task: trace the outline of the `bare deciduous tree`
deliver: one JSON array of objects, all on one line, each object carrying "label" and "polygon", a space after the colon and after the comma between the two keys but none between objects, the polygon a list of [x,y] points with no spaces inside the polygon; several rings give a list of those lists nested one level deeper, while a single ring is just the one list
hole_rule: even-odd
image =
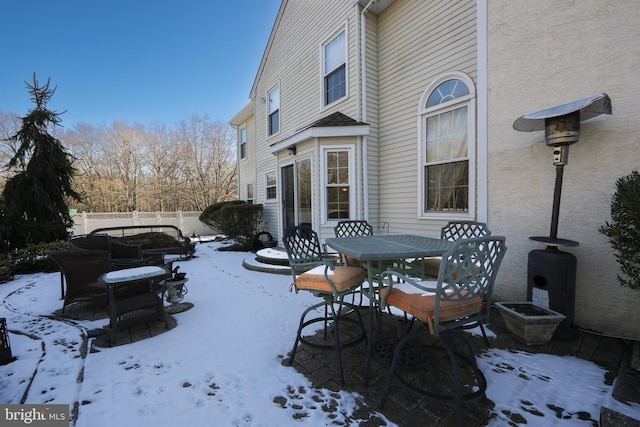
[{"label": "bare deciduous tree", "polygon": [[75,157],[74,164],[78,172],[74,180],[75,187],[83,196],[83,202],[77,205],[78,210],[94,212],[113,212],[134,210],[149,211],[203,210],[212,203],[234,197],[236,188],[236,168],[235,137],[233,129],[225,123],[213,122],[206,116],[194,115],[171,129],[161,122],[146,126],[118,122],[108,126],[96,127],[86,124],[79,124],[61,136]]},{"label": "bare deciduous tree", "polygon": [[141,177],[143,164],[143,159],[146,153],[143,146],[144,134],[139,127],[133,127],[121,122],[115,124],[113,128],[109,129],[105,134],[105,143],[108,144],[105,151],[106,159],[113,167],[114,177],[122,184],[122,191],[120,195],[121,204],[120,211],[133,211],[137,209],[138,197],[138,183]]},{"label": "bare deciduous tree", "polygon": [[182,157],[179,163],[181,172],[188,186],[192,196],[195,210],[202,210],[211,204],[221,200],[228,196],[231,188],[235,188],[235,145],[226,125],[212,122],[205,116],[194,115],[187,121],[180,122],[176,131]]},{"label": "bare deciduous tree", "polygon": [[146,209],[154,211],[178,210],[182,208],[179,195],[185,191],[184,181],[180,180],[179,163],[180,153],[178,149],[178,145],[174,139],[174,134],[163,124],[155,123],[147,130],[144,143],[147,154],[145,171],[146,179],[146,186],[145,197],[151,205]]}]

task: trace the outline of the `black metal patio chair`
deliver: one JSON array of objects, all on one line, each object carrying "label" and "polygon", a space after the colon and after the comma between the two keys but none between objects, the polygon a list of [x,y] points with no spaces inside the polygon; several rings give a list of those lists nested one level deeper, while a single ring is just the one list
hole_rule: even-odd
[{"label": "black metal patio chair", "polygon": [[[305,310],[300,319],[295,341],[288,364],[293,364],[298,346],[301,343],[323,350],[336,350],[340,381],[344,385],[344,377],[341,352],[343,347],[354,345],[365,339],[365,330],[358,307],[345,301],[345,297],[358,292],[359,288],[366,276],[365,270],[359,267],[335,265],[335,260],[326,258],[323,254],[317,233],[308,226],[296,226],[285,229],[283,243],[287,252],[293,278],[291,289],[297,292],[301,290],[308,291],[321,298],[321,302],[313,305]],[[305,328],[319,322],[324,324],[324,342],[313,342],[302,335]],[[342,332],[352,332],[341,328],[345,322],[350,328],[355,324],[358,328],[358,333],[348,335],[347,339],[341,339]],[[322,309],[323,315],[307,319],[308,314],[317,314],[316,309]],[[329,341],[328,332],[329,323],[332,323],[331,334],[334,338]]]},{"label": "black metal patio chair", "polygon": [[[352,237],[369,236],[373,235],[373,227],[365,220],[346,220],[338,222],[334,229],[335,237]],[[339,257],[341,263],[345,265],[360,266],[360,262],[341,253]]]},{"label": "black metal patio chair", "polygon": [[[480,326],[484,334],[482,324],[488,321],[491,300],[495,279],[506,250],[504,236],[458,239],[453,247],[443,255],[436,281],[417,281],[394,271],[387,271],[382,274],[384,288],[380,291],[382,308],[390,306],[409,314],[424,326],[415,331],[410,330],[397,344],[393,351],[386,383],[380,402],[380,408],[384,405],[394,379],[409,390],[426,397],[454,402],[459,423],[462,427],[462,403],[484,396],[487,384],[484,375],[477,366],[474,347],[463,329]],[[414,377],[410,382],[404,369],[409,362],[423,362],[439,349],[445,351],[450,361],[453,375],[452,390],[434,391],[436,384],[420,383]],[[441,346],[425,345],[420,339],[426,336],[436,337]],[[460,380],[461,363],[471,369],[463,371],[468,374],[464,383]],[[426,377],[432,376],[432,381],[439,382],[434,373],[426,369]],[[367,353],[367,362],[373,355]]]},{"label": "black metal patio chair", "polygon": [[[441,239],[444,239],[452,241],[477,237],[490,236],[491,232],[485,223],[473,221],[451,221],[441,228]],[[422,269],[424,276],[437,277],[439,270],[441,258],[439,257],[430,257],[421,259]]]}]

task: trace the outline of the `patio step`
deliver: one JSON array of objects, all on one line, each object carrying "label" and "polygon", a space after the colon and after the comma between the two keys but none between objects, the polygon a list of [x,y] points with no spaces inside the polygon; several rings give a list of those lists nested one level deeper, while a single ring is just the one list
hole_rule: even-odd
[{"label": "patio step", "polygon": [[289,275],[291,272],[286,251],[284,248],[275,247],[273,248],[266,248],[256,252],[255,257],[251,256],[244,259],[243,262],[243,266],[248,270],[264,272],[274,274],[284,274]]},{"label": "patio step", "polygon": [[640,427],[640,420],[635,419],[608,408],[602,406],[600,416],[600,421],[599,423],[600,427]]},{"label": "patio step", "polygon": [[[640,405],[640,372],[638,369],[640,366],[640,343],[636,341],[626,349],[619,368],[612,395],[615,399],[624,404],[637,406]],[[606,407],[602,407],[600,417],[600,427],[640,427],[640,419],[632,417]]]}]

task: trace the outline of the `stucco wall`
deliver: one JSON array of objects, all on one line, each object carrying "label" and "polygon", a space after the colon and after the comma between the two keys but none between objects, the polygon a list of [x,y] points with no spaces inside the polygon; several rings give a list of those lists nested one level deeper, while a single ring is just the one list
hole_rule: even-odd
[{"label": "stucco wall", "polygon": [[574,1],[562,0],[515,0],[508,2],[488,2],[489,221],[494,234],[506,234],[509,249],[501,269],[495,296],[501,300],[523,299],[525,295],[528,251],[545,248],[543,244],[529,240],[529,236],[549,235],[555,174],[551,148],[545,145],[543,132],[524,133],[513,130],[512,123],[522,115],[606,92],[612,100],[613,114],[600,116],[582,124],[580,141],[571,147],[568,163],[564,170],[558,237],[579,241],[579,247],[563,249],[577,256],[576,325],[610,335],[640,338],[640,292],[621,287],[616,279],[619,269],[606,238],[598,232],[598,227],[610,219],[609,202],[614,191],[616,179],[640,167],[640,26],[640,8],[635,0],[617,1],[589,0]]}]

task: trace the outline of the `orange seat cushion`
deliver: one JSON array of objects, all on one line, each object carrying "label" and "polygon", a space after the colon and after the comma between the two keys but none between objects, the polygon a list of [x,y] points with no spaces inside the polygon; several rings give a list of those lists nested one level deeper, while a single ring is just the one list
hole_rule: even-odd
[{"label": "orange seat cushion", "polygon": [[[379,292],[383,298],[388,294],[387,299],[387,303],[410,314],[428,324],[433,335],[434,332],[434,321],[436,297],[434,293],[428,292],[414,293],[408,292],[395,288],[389,293],[389,288],[385,287]],[[483,310],[483,301],[481,297],[473,297],[473,298],[456,301],[440,301],[440,316],[439,321],[444,322],[459,319],[476,314]]]},{"label": "orange seat cushion", "polygon": [[[329,277],[338,292],[342,292],[362,282],[366,276],[366,271],[360,267],[342,266],[336,266],[334,270],[328,270]],[[296,278],[295,285],[298,289],[331,293],[333,292],[329,284],[326,280],[324,274],[325,266],[319,266],[302,274]]]},{"label": "orange seat cushion", "polygon": [[426,258],[422,260],[423,274],[434,277],[438,277],[439,273],[439,270],[442,259],[438,257],[439,258]]}]

